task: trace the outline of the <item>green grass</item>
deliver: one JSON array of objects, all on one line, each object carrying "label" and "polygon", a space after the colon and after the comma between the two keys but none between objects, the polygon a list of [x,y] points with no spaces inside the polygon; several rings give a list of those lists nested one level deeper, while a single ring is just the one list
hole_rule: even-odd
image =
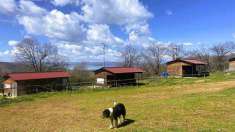
[{"label": "green grass", "polygon": [[166,79],[157,77],[155,77],[143,80],[142,82],[145,83],[155,86],[165,86],[176,85],[187,84],[198,83],[215,82],[219,82],[223,81],[234,80],[235,78],[235,72],[228,73],[220,72],[215,72],[217,73],[212,73],[210,76],[206,77],[192,77],[180,78],[170,77]]},{"label": "green grass", "polygon": [[134,120],[135,122],[124,127],[119,128],[118,131],[131,131],[135,132],[156,131],[210,131],[235,131],[235,81],[229,81],[234,79],[234,74],[226,75],[217,73],[207,78],[182,78],[184,79],[173,78],[158,80],[145,80],[149,84],[138,87],[128,87],[107,89],[91,90],[85,90],[70,92],[42,93],[39,94],[23,96],[15,99],[1,99],[0,116],[0,130],[3,131],[110,131],[108,128],[108,120],[104,120],[100,117],[102,109],[112,106],[112,101],[115,100],[125,103],[128,113],[126,118]]},{"label": "green grass", "polygon": [[[173,78],[171,77],[167,79],[159,78],[160,77],[155,77],[147,79],[141,81],[141,82],[146,85],[143,87],[160,87],[167,86],[180,85],[184,85],[196,83],[200,83],[217,82],[226,81],[235,79],[235,73],[230,73],[226,74],[222,72],[212,73],[209,77],[204,78],[204,77],[185,78]],[[27,95],[23,96],[13,99],[4,98],[0,96],[0,107],[3,106],[9,105],[9,104],[22,102],[27,101],[33,101],[42,98],[46,98],[50,96],[52,96],[56,94],[60,94],[64,93],[69,94],[72,92],[64,92],[60,93],[42,93],[30,95]],[[85,87],[79,88],[81,87],[77,87],[77,90],[74,90],[73,93],[93,92],[102,91],[104,91],[111,90],[107,88],[93,89]],[[123,89],[135,88],[137,87],[132,87],[128,86],[130,87],[121,87],[122,90]],[[114,90],[119,90],[120,88],[114,88]]]}]

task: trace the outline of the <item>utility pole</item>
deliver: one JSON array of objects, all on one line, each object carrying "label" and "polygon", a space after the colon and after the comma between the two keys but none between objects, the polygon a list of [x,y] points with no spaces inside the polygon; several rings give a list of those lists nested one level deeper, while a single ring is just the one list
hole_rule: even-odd
[{"label": "utility pole", "polygon": [[178,48],[179,47],[175,46],[171,49],[173,49],[173,60],[176,60],[178,56]]},{"label": "utility pole", "polygon": [[103,67],[107,66],[106,65],[105,61],[106,61],[105,55],[106,53],[106,49],[105,51],[106,47],[105,43],[103,43]]}]

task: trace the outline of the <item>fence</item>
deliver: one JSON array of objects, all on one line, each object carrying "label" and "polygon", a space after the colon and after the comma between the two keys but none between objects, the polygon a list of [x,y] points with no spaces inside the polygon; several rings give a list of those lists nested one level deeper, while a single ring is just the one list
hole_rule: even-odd
[{"label": "fence", "polygon": [[154,82],[158,82],[163,79],[171,78],[175,78],[180,79],[191,77],[202,77],[207,78],[205,77],[209,76],[209,73],[205,73],[207,74],[189,74],[179,75],[161,76],[143,77],[140,79],[130,79],[114,80],[104,81],[104,83],[102,84],[97,84],[97,82],[93,81],[87,82],[71,83],[72,90],[81,89],[82,89],[89,88],[87,89],[102,88],[118,87],[129,86],[139,86],[148,84]]},{"label": "fence", "polygon": [[[186,77],[179,76],[175,75],[177,76],[160,76],[144,77],[140,79],[131,79],[113,80],[105,81],[104,84],[97,84],[97,82],[93,81],[82,82],[74,83],[69,83],[66,87],[66,89],[58,89],[59,85],[56,85],[56,88],[52,87],[51,86],[50,84],[38,85],[31,85],[30,87],[26,85],[22,87],[27,87],[28,90],[30,90],[30,91],[26,91],[24,92],[34,93],[48,91],[48,92],[66,90],[72,91],[88,89],[104,89],[114,87],[134,86],[138,87],[137,88],[142,85],[146,85],[150,84],[157,85],[162,85],[162,83],[167,83],[175,80],[171,80],[173,79],[177,79],[178,82],[184,83],[183,78],[185,78]],[[0,89],[0,93],[4,92],[2,90],[4,89]],[[198,74],[196,74],[192,76],[198,76]],[[182,81],[178,81],[181,80],[182,78]],[[62,84],[61,87],[63,87]],[[206,77],[205,75],[204,77]]]},{"label": "fence", "polygon": [[75,83],[71,83],[72,90],[80,89],[85,88],[105,88],[116,87],[131,86],[137,86],[142,85],[142,79],[123,79],[121,80],[112,80],[106,81],[106,79],[103,83],[103,84],[95,82],[96,81],[88,82],[83,82]]}]

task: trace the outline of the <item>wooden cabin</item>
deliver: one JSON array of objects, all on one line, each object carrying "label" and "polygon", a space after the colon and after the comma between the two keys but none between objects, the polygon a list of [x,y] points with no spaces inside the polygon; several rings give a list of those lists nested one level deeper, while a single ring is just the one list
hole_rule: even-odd
[{"label": "wooden cabin", "polygon": [[104,67],[95,71],[96,80],[96,84],[99,85],[103,85],[112,87],[116,86],[127,85],[135,85],[142,76],[142,74],[144,71],[142,69],[134,67]]},{"label": "wooden cabin", "polygon": [[204,62],[199,60],[187,59],[178,59],[171,61],[167,63],[167,71],[170,76],[177,76],[186,77],[203,76],[208,76],[209,74],[209,72],[207,72],[207,63]]},{"label": "wooden cabin", "polygon": [[64,72],[63,71],[59,72],[47,72],[33,73],[29,72],[19,73],[10,73],[4,76],[5,80],[4,82],[3,80],[3,88],[2,93],[4,96],[15,97],[22,95],[40,92],[47,91],[57,91],[65,89],[69,87],[69,77],[71,76],[68,72]]},{"label": "wooden cabin", "polygon": [[231,71],[229,72],[235,71],[235,58],[231,58],[230,60],[229,58],[229,67],[228,71]]}]

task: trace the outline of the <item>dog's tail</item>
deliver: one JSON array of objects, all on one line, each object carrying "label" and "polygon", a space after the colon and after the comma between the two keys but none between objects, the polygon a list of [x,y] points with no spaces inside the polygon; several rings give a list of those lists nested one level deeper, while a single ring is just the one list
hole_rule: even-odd
[{"label": "dog's tail", "polygon": [[126,116],[126,109],[124,105],[122,103],[123,111],[123,115]]},{"label": "dog's tail", "polygon": [[117,101],[113,101],[114,108],[117,104]]}]

